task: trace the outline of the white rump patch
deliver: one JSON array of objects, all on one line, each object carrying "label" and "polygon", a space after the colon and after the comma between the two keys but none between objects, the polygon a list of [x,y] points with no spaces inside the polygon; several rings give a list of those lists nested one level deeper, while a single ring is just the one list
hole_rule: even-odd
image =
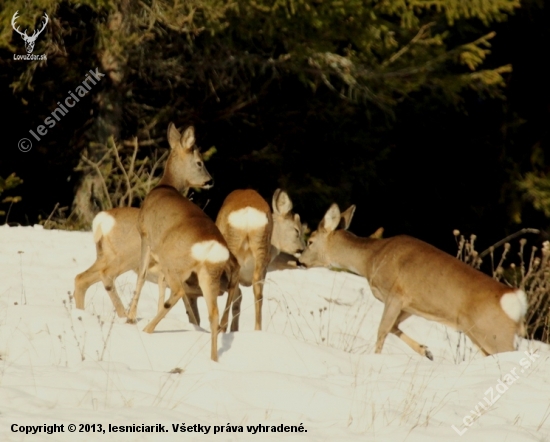
[{"label": "white rump patch", "polygon": [[191,253],[192,257],[198,261],[202,262],[207,261],[213,263],[224,262],[229,259],[229,251],[225,246],[214,240],[210,240],[208,241],[204,241],[194,244],[191,249]]},{"label": "white rump patch", "polygon": [[233,212],[228,216],[228,221],[230,225],[238,229],[245,230],[251,230],[260,228],[268,224],[268,220],[267,215],[263,212],[259,210],[252,207],[246,207]]},{"label": "white rump patch", "polygon": [[500,300],[500,304],[502,308],[508,317],[517,323],[525,314],[527,310],[527,299],[525,293],[519,289],[514,292],[504,294]]},{"label": "white rump patch", "polygon": [[94,241],[97,243],[102,237],[106,235],[111,231],[114,226],[116,222],[115,218],[106,212],[102,211],[97,214],[93,219],[92,228],[94,237]]}]

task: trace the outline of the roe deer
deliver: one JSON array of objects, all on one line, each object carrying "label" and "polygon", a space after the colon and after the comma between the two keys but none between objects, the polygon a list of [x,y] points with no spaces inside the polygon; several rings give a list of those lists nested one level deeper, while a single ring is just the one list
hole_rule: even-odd
[{"label": "roe deer", "polygon": [[433,360],[431,352],[398,329],[399,324],[413,314],[431,320],[436,321],[464,332],[485,356],[514,350],[514,336],[517,332],[527,308],[526,296],[523,291],[506,286],[442,251],[420,240],[404,235],[385,239],[359,238],[347,230],[355,209],[354,205],[341,214],[337,205],[333,204],[326,213],[317,230],[310,236],[307,247],[298,260],[307,267],[330,266],[344,268],[366,278],[375,297],[384,303],[384,310],[378,331],[375,353],[380,353],[388,333],[393,333],[421,355]]},{"label": "roe deer", "polygon": [[[76,276],[74,296],[77,309],[84,309],[86,291],[94,283],[102,281],[109,295],[119,317],[126,317],[125,309],[116,291],[114,282],[115,278],[126,271],[138,269],[140,260],[141,240],[137,227],[139,209],[128,207],[108,210],[98,213],[93,221],[93,232],[97,258],[93,265],[85,271]],[[182,136],[171,122],[167,132],[172,154],[166,164],[177,162],[178,173],[182,180],[181,189],[185,194],[190,187],[207,189],[212,187],[213,180],[205,167],[199,149],[194,146],[194,130],[190,126]],[[157,282],[157,268],[153,266],[147,276],[150,281]],[[164,301],[164,290],[161,285],[159,289],[162,293],[162,304]]]},{"label": "roe deer", "polygon": [[[262,318],[263,286],[268,266],[277,256],[280,251],[293,255],[303,250],[302,229],[299,216],[291,214],[292,203],[285,191],[277,189],[273,198],[273,216],[268,203],[253,189],[240,189],[232,192],[227,196],[217,216],[216,223],[227,242],[229,249],[238,261],[240,269],[239,276],[239,281],[241,285],[248,287],[252,285],[255,299],[255,330],[261,330]],[[241,300],[241,291],[238,286],[233,299],[231,331],[238,331]]]},{"label": "roe deer", "polygon": [[185,156],[176,150],[172,150],[168,159],[163,176],[158,184],[146,197],[139,212],[138,228],[141,238],[141,257],[135,294],[132,299],[127,316],[127,323],[135,323],[139,298],[150,262],[152,256],[158,264],[159,270],[171,290],[171,296],[165,303],[163,308],[143,330],[151,334],[156,326],[181,297],[184,302],[192,324],[198,325],[183,285],[195,273],[208,308],[211,333],[211,359],[216,362],[218,358],[217,347],[218,332],[220,327],[217,300],[220,289],[220,281],[223,274],[228,274],[228,297],[221,324],[221,329],[227,326],[229,308],[238,283],[238,264],[235,258],[230,252],[223,236],[212,220],[197,206],[181,194],[188,182],[184,176],[185,168]]},{"label": "roe deer", "polygon": [[[131,270],[138,272],[141,249],[141,239],[138,229],[139,208],[116,208],[100,212],[94,219],[93,225],[94,239],[96,243],[97,256],[96,261],[90,268],[75,278],[75,297],[78,308],[84,309],[84,295],[92,284],[102,281],[111,298],[119,317],[127,315],[115,288],[114,280],[121,274]],[[291,212],[292,204],[287,194],[278,189],[273,200],[273,233],[271,237],[271,262],[267,268],[268,272],[276,270],[297,268],[292,261],[296,250],[302,250],[304,246],[302,236],[305,225],[300,224],[300,216]],[[197,297],[202,296],[196,276],[192,275],[183,285],[196,319],[200,324],[200,319],[197,304]],[[165,286],[162,278],[158,281],[159,271],[157,263],[151,259],[146,279],[155,283],[159,282],[158,313],[162,310],[165,300]],[[227,291],[227,279],[225,274],[221,282],[220,295]],[[233,318],[237,318],[237,328],[240,299],[234,306]]]}]

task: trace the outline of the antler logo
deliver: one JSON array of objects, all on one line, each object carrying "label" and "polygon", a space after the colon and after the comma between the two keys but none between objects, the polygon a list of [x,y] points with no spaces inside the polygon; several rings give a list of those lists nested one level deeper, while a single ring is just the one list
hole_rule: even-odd
[{"label": "antler logo", "polygon": [[19,32],[19,26],[15,27],[16,25],[16,20],[18,16],[18,11],[13,15],[11,23],[13,28],[17,33],[21,35],[25,43],[25,47],[28,54],[32,54],[37,37],[41,34],[48,22],[48,14],[44,13],[45,20],[41,29],[40,29],[37,34],[37,30],[34,30],[33,34],[30,36],[27,35],[27,29],[23,32]]}]

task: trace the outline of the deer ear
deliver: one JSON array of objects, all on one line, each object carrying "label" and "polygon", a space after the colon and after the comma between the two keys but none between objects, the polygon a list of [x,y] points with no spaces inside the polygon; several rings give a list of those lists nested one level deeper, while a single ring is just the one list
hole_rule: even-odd
[{"label": "deer ear", "polygon": [[349,227],[355,211],[356,210],[356,206],[355,205],[351,205],[348,209],[341,213],[341,216],[340,221],[337,228],[347,230]]},{"label": "deer ear", "polygon": [[319,225],[319,229],[323,229],[326,231],[331,232],[335,230],[338,226],[341,218],[341,214],[338,205],[335,203],[333,203],[326,213],[324,217],[321,221]]},{"label": "deer ear", "polygon": [[273,199],[272,205],[273,207],[273,211],[281,215],[285,215],[291,211],[293,207],[292,201],[290,199],[287,193],[281,189],[277,189],[274,194]]},{"label": "deer ear", "polygon": [[272,209],[274,213],[278,213],[277,206],[277,200],[281,190],[280,188],[279,188],[275,190],[275,191],[272,198]]},{"label": "deer ear", "polygon": [[382,227],[380,227],[372,234],[368,237],[371,238],[379,239],[383,238],[384,228]]},{"label": "deer ear", "polygon": [[175,126],[173,122],[170,122],[169,126],[168,127],[167,136],[170,147],[173,149],[177,148],[180,141],[181,136],[178,130]]},{"label": "deer ear", "polygon": [[195,137],[194,130],[193,126],[188,127],[181,137],[181,144],[184,149],[188,150],[192,150],[195,144]]}]

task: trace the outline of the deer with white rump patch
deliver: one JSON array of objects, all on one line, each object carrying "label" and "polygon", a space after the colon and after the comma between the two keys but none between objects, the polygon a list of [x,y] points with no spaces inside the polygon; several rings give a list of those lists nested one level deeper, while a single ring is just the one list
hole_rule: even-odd
[{"label": "deer with white rump patch", "polygon": [[182,174],[185,170],[185,156],[181,156],[178,151],[172,151],[168,159],[163,176],[158,185],[146,196],[139,213],[138,228],[141,238],[141,257],[135,293],[130,305],[127,322],[136,323],[137,304],[152,256],[158,264],[160,274],[164,276],[171,291],[171,296],[165,303],[163,308],[143,330],[151,334],[156,326],[181,297],[184,301],[191,323],[198,325],[184,288],[184,284],[194,272],[207,304],[211,331],[211,360],[217,361],[217,342],[219,327],[219,316],[217,300],[220,289],[220,280],[223,274],[228,274],[228,295],[227,303],[222,319],[222,329],[227,326],[228,315],[231,298],[238,283],[238,263],[229,251],[226,241],[212,220],[197,206],[181,194],[188,183]]},{"label": "deer with white rump patch", "polygon": [[[93,233],[96,246],[97,259],[90,268],[76,276],[74,296],[77,309],[84,309],[85,294],[89,287],[96,282],[102,281],[109,295],[119,317],[126,317],[125,309],[116,291],[114,281],[121,274],[130,270],[138,270],[140,261],[141,239],[138,229],[138,221],[139,209],[128,207],[112,209],[98,213],[93,221]],[[180,184],[182,192],[186,194],[190,187],[207,189],[212,187],[213,181],[211,176],[206,169],[199,149],[195,146],[194,129],[190,126],[182,135],[171,122],[167,132],[171,154],[166,164],[167,168],[177,168],[178,177],[182,180]],[[147,279],[153,282],[157,282],[158,268],[155,264],[148,270]],[[162,295],[159,301],[159,311],[164,303],[164,287],[161,283],[159,290]]]},{"label": "deer with white rump patch", "polygon": [[[125,317],[126,313],[115,288],[115,279],[121,274],[131,270],[138,272],[140,262],[141,238],[138,229],[139,208],[113,208],[98,213],[93,222],[94,240],[96,244],[97,256],[96,261],[89,269],[76,276],[74,296],[77,308],[84,309],[85,293],[92,284],[102,281],[120,317]],[[271,237],[270,263],[266,271],[297,268],[289,262],[297,251],[302,250],[305,246],[302,238],[304,225],[301,224],[299,215],[292,213],[292,202],[286,193],[278,188],[273,197],[273,231]],[[165,289],[164,278],[159,278],[159,266],[152,258],[146,277],[150,282],[159,283],[158,313],[162,310],[165,302]],[[200,322],[196,298],[202,295],[196,276],[192,275],[184,286],[197,321]],[[238,330],[238,316],[240,309],[240,299],[233,304],[233,314],[232,331]],[[227,291],[227,278],[224,276],[221,282],[220,295]],[[200,187],[196,180],[191,186]]]},{"label": "deer with white rump patch", "polygon": [[[226,198],[217,216],[216,223],[227,242],[229,249],[239,262],[240,269],[239,278],[240,284],[247,287],[252,286],[255,298],[255,330],[262,330],[262,316],[263,286],[268,266],[277,256],[281,250],[290,255],[295,255],[303,250],[302,227],[299,216],[291,213],[292,203],[286,192],[278,188],[273,197],[273,215],[267,202],[261,197],[259,193],[251,189],[232,191]],[[236,292],[233,298],[231,331],[238,331],[241,300],[241,289],[237,286]]]},{"label": "deer with white rump patch", "polygon": [[337,205],[333,204],[326,213],[317,230],[310,236],[307,247],[298,260],[307,267],[330,266],[344,268],[366,278],[375,297],[385,305],[378,331],[375,353],[380,353],[388,333],[393,333],[418,353],[433,360],[431,352],[424,346],[415,341],[399,329],[399,324],[412,315],[436,321],[464,332],[485,356],[514,350],[514,337],[520,328],[527,308],[526,295],[522,290],[511,288],[495,280],[442,251],[420,240],[405,235],[384,239],[361,238],[347,231],[355,209],[354,205],[341,214]]}]

